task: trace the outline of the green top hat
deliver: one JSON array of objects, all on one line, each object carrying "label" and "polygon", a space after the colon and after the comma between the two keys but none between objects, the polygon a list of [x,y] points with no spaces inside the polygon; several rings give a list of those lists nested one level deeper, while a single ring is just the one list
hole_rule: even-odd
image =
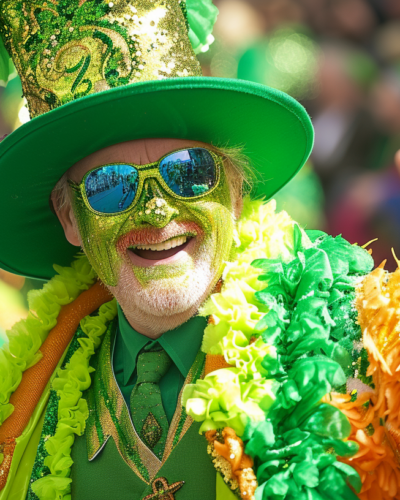
[{"label": "green top hat", "polygon": [[0,145],[0,225],[3,237],[0,247],[0,267],[17,274],[44,279],[53,276],[53,263],[68,265],[76,251],[65,239],[61,226],[49,207],[49,198],[52,188],[67,169],[79,160],[99,149],[118,143],[138,138],[184,138],[202,141],[218,146],[243,145],[245,153],[264,176],[263,192],[269,198],[288,182],[300,169],[310,154],[314,137],[311,122],[304,108],[288,95],[264,86],[238,80],[203,77],[194,50],[205,45],[218,11],[208,0],[0,0],[0,33],[20,76],[32,119],[3,140]]}]

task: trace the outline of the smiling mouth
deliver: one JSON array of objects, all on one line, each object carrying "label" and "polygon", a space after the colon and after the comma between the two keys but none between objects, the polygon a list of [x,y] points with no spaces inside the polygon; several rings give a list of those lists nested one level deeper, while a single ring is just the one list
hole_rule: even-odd
[{"label": "smiling mouth", "polygon": [[129,246],[127,250],[132,252],[136,255],[144,259],[151,260],[157,260],[157,261],[169,258],[181,251],[185,249],[193,238],[191,235],[181,235],[174,237],[160,243]]}]

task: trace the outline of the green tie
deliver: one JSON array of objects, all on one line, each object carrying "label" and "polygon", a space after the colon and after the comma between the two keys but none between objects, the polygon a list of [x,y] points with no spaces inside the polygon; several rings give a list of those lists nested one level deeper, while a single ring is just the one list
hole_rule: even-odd
[{"label": "green tie", "polygon": [[162,403],[160,388],[158,384],[161,379],[166,373],[171,364],[171,360],[167,353],[161,348],[157,350],[152,350],[143,352],[138,356],[137,369],[137,381],[132,391],[130,398],[130,405],[132,420],[138,435],[160,460],[162,459],[169,427],[168,421]]}]

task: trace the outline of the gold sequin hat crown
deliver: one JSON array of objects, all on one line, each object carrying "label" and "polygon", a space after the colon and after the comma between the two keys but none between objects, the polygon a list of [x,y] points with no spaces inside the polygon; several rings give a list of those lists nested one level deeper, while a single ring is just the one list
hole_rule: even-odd
[{"label": "gold sequin hat crown", "polygon": [[302,106],[286,94],[252,82],[202,76],[195,52],[207,49],[217,12],[211,0],[0,0],[0,83],[7,80],[9,69],[7,50],[19,74],[32,119],[0,142],[0,224],[4,237],[0,246],[0,267],[16,274],[48,280],[54,273],[53,264],[69,265],[77,249],[66,241],[61,225],[49,207],[49,196],[58,179],[76,162],[96,151],[115,144],[142,138],[176,138],[201,141],[219,146],[242,146],[245,153],[267,180],[260,190],[268,199],[292,178],[309,156],[313,142],[313,131],[309,117]]},{"label": "gold sequin hat crown", "polygon": [[[0,2],[0,30],[6,47],[13,60],[21,79],[24,93],[32,118],[83,96],[128,84],[174,77],[201,76],[201,68],[193,50],[203,47],[215,21],[217,10],[210,2],[203,2],[206,14],[197,25],[197,34],[189,26],[190,13],[185,0],[117,0],[109,1],[87,0],[46,0],[32,1],[10,0]],[[193,41],[193,48],[189,36]]]}]

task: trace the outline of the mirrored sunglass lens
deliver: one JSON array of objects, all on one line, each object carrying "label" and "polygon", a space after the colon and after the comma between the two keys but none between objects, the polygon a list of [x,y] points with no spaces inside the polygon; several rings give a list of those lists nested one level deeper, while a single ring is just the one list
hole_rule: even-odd
[{"label": "mirrored sunglass lens", "polygon": [[116,213],[124,211],[130,206],[134,199],[137,191],[139,178],[137,169],[128,165],[107,165],[99,168],[91,172],[87,177],[85,183],[85,188],[88,201],[91,207],[95,210],[102,213]]},{"label": "mirrored sunglass lens", "polygon": [[195,197],[207,192],[215,185],[216,179],[216,168],[214,160],[210,152],[202,148],[195,148],[173,153],[162,160],[159,167],[160,172],[164,180],[171,190],[178,195],[184,197]]}]

